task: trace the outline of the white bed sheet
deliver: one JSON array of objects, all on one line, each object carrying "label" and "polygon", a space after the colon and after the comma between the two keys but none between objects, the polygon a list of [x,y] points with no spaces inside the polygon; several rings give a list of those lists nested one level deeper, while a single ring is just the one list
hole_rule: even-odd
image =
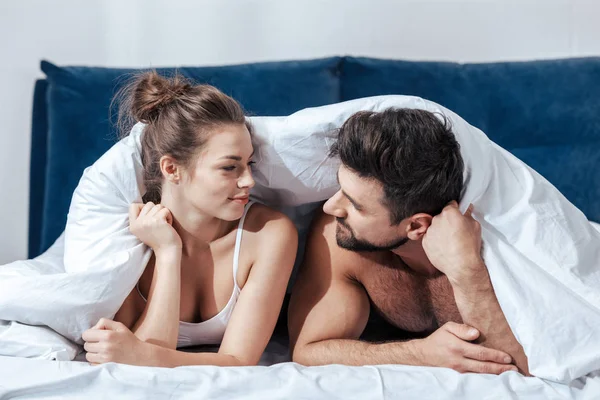
[{"label": "white bed sheet", "polygon": [[[448,369],[392,365],[382,366],[349,367],[337,365],[307,368],[290,362],[284,342],[275,337],[269,344],[259,367],[223,368],[207,366],[183,367],[172,369],[109,364],[98,366],[88,365],[82,353],[73,361],[54,361],[0,356],[0,398],[59,399],[106,398],[155,399],[169,398],[254,399],[519,399],[600,399],[600,373],[573,381],[569,386],[536,378],[526,378],[517,373],[507,373],[500,376],[469,374],[461,374]],[[15,352],[25,356],[28,346],[17,347]],[[61,337],[56,334],[56,343],[61,344]],[[76,351],[76,347],[71,349],[67,346],[64,351]],[[53,358],[66,359],[73,357],[56,357],[57,351]],[[50,346],[45,354],[53,354]],[[600,231],[600,224],[591,224]],[[44,328],[25,326],[32,330]],[[40,349],[33,349],[33,353],[39,353]]]},{"label": "white bed sheet", "polygon": [[[113,364],[94,367],[85,362],[82,354],[76,359],[81,361],[54,361],[0,356],[0,399],[16,397],[38,399],[123,398],[146,399],[158,398],[269,399],[326,399],[380,399],[389,398],[420,399],[519,399],[523,398],[544,399],[600,399],[600,377],[598,373],[572,382],[569,386],[534,378],[526,378],[516,373],[508,373],[500,376],[467,374],[462,375],[448,369],[401,366],[347,367],[338,365],[308,368],[289,362],[287,349],[281,339],[274,338],[269,344],[259,367],[232,368],[202,367],[182,367],[173,369],[141,367]],[[28,351],[42,358],[64,360],[73,358],[72,352],[78,351],[78,346],[65,344],[62,337],[45,328],[13,323],[4,327],[5,332],[13,330],[11,337],[20,337],[13,331],[19,328],[24,335],[30,334],[40,338],[41,333],[54,336],[53,340],[39,340],[41,348],[32,348],[26,337],[20,342],[13,342],[15,355],[26,357]],[[52,259],[60,253],[48,252],[42,259],[50,268]],[[600,231],[600,225],[592,225]],[[0,337],[4,330],[0,325]]]},{"label": "white bed sheet", "polygon": [[335,365],[316,367],[305,367],[289,362],[266,367],[221,367],[203,366],[167,368],[138,367],[111,363],[100,366],[92,366],[84,362],[35,360],[20,358],[0,357],[0,398],[57,399],[174,399],[283,399],[478,399],[598,399],[600,395],[600,376],[580,378],[569,386],[533,378],[526,378],[514,371],[500,376],[469,374],[460,374],[450,369],[393,365],[354,367]]}]

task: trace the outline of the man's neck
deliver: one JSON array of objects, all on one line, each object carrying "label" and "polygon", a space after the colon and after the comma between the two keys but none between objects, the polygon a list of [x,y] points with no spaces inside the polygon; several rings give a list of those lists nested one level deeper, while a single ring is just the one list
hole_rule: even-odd
[{"label": "man's neck", "polygon": [[407,243],[392,251],[395,254],[400,257],[407,266],[418,274],[428,277],[433,277],[439,275],[440,273],[431,263],[426,255],[422,245],[422,241],[409,240]]}]

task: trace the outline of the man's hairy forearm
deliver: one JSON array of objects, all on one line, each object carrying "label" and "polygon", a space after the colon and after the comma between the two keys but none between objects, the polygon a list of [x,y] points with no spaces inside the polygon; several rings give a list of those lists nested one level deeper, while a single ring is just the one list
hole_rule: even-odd
[{"label": "man's hairy forearm", "polygon": [[464,323],[477,328],[480,332],[478,343],[494,349],[503,351],[511,355],[513,362],[523,374],[529,375],[527,359],[522,347],[513,334],[498,302],[486,268],[484,273],[472,279],[466,279],[459,284],[453,286],[457,305]]},{"label": "man's hairy forearm", "polygon": [[394,364],[419,365],[414,344],[411,342],[401,342],[371,343],[357,340],[345,339],[329,339],[300,346],[296,345],[293,356],[293,361],[309,366],[332,364],[354,365],[355,366],[381,364]]}]

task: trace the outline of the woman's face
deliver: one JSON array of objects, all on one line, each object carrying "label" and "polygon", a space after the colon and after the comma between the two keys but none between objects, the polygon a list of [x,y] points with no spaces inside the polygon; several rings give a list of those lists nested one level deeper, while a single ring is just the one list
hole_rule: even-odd
[{"label": "woman's face", "polygon": [[251,173],[252,157],[254,152],[249,131],[244,124],[232,124],[215,128],[211,133],[197,160],[185,171],[182,188],[184,197],[195,208],[205,214],[224,220],[233,221],[239,219],[243,215],[244,207],[247,203],[250,190],[255,184]]}]

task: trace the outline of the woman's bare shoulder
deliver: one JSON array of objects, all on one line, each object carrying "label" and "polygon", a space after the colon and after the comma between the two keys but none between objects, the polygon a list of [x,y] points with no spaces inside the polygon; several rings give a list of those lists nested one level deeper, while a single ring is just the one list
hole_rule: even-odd
[{"label": "woman's bare shoulder", "polygon": [[259,203],[253,204],[248,212],[244,225],[244,230],[258,234],[261,237],[275,235],[273,234],[287,235],[293,232],[297,234],[295,225],[288,216],[281,212]]},{"label": "woman's bare shoulder", "polygon": [[[293,266],[298,244],[298,235],[296,227],[289,217],[278,211],[261,204],[254,204],[248,212],[244,224],[244,231],[246,254],[252,265],[260,264],[268,270],[274,268],[279,271],[287,264],[290,271]],[[280,261],[289,258],[289,262],[281,263]],[[280,260],[275,262],[272,260]]]}]

